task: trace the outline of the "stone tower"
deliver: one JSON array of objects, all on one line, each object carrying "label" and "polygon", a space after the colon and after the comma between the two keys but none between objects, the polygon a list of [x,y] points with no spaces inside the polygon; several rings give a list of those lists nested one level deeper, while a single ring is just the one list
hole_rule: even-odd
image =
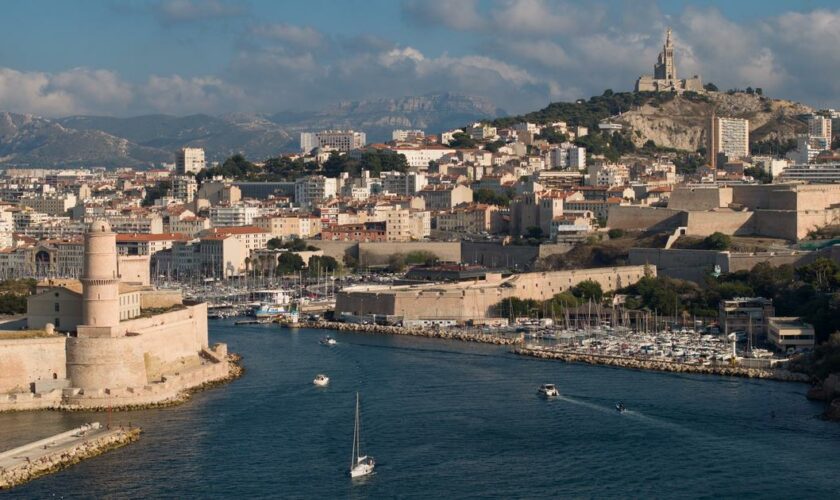
[{"label": "stone tower", "polygon": [[672,39],[672,31],[669,27],[666,32],[666,40],[654,69],[654,78],[661,80],[676,80],[677,78],[674,57],[674,49]]},{"label": "stone tower", "polygon": [[107,328],[119,326],[120,317],[119,302],[119,279],[117,267],[116,236],[112,231],[108,222],[103,220],[96,220],[90,224],[85,234],[84,255],[84,265],[81,280],[83,287],[82,318],[82,324],[89,327]]}]

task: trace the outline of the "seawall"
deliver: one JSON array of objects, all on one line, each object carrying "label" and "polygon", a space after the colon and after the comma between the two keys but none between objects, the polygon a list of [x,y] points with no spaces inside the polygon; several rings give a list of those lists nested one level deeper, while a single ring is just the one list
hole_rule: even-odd
[{"label": "seawall", "polygon": [[350,323],[318,321],[320,322],[300,322],[289,327],[299,328],[328,329],[358,333],[413,336],[470,342],[485,343],[497,345],[515,345],[522,342],[521,337],[502,337],[485,333],[465,332],[449,329],[424,328],[420,327],[407,327],[376,325],[369,325]]},{"label": "seawall", "polygon": [[761,369],[722,365],[697,365],[660,360],[631,358],[629,357],[579,353],[575,352],[528,348],[529,347],[520,347],[513,350],[515,354],[543,359],[549,359],[569,362],[618,367],[638,370],[727,376],[766,379],[784,381],[809,383],[810,379],[807,375],[778,369]]},{"label": "seawall", "polygon": [[87,458],[93,457],[115,448],[121,447],[139,439],[141,432],[140,428],[128,428],[108,429],[101,427],[97,422],[19,447],[0,453],[0,490],[7,489],[25,483],[43,475],[55,472],[75,464]]}]

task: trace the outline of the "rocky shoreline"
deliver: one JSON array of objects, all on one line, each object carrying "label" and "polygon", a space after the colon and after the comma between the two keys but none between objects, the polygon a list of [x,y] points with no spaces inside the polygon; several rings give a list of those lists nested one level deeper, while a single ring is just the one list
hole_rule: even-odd
[{"label": "rocky shoreline", "polygon": [[638,359],[625,357],[549,350],[520,347],[513,350],[514,354],[544,359],[549,359],[577,363],[608,366],[647,371],[655,371],[712,375],[765,379],[792,382],[808,383],[810,379],[807,375],[778,369],[761,369],[732,366],[696,365],[659,360]]},{"label": "rocky shoreline", "polygon": [[519,337],[502,337],[490,334],[445,329],[441,328],[409,327],[379,325],[321,321],[314,322],[304,321],[293,325],[289,324],[280,324],[285,327],[296,328],[331,329],[340,331],[373,334],[396,335],[412,336],[500,345],[517,345],[524,341]]},{"label": "rocky shoreline", "polygon": [[25,483],[47,474],[53,473],[78,463],[85,459],[93,457],[114,449],[124,446],[139,439],[141,432],[141,428],[132,428],[126,429],[120,428],[91,439],[82,441],[68,449],[65,448],[9,468],[0,468],[0,490],[8,489]]}]

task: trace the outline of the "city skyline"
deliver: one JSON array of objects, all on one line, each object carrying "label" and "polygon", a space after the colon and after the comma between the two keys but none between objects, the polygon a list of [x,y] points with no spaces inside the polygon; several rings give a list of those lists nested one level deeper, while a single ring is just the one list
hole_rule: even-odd
[{"label": "city skyline", "polygon": [[[383,97],[396,98],[446,90],[485,98],[511,114],[536,109],[556,100],[566,101],[598,94],[606,88],[631,91],[635,77],[648,70],[662,46],[665,27],[673,27],[681,75],[699,74],[722,88],[762,87],[767,95],[803,101],[814,106],[832,107],[840,86],[828,77],[840,67],[840,57],[830,50],[840,12],[821,1],[793,4],[786,2],[656,2],[632,3],[600,1],[583,8],[573,3],[533,0],[450,2],[419,1],[276,4],[262,1],[230,2],[219,0],[160,0],[81,5],[74,2],[13,2],[6,5],[0,49],[0,110],[36,114],[50,117],[84,114],[124,116],[151,113],[187,114],[198,113],[312,111],[340,101]],[[13,20],[39,18],[39,30]]]}]

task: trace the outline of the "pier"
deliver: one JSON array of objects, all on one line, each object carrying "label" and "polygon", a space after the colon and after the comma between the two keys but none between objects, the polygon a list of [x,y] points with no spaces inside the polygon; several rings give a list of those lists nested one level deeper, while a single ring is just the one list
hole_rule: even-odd
[{"label": "pier", "polygon": [[524,341],[520,335],[509,337],[499,335],[448,328],[410,327],[336,322],[320,321],[302,321],[292,325],[282,325],[292,328],[330,329],[334,330],[359,333],[394,335],[402,335],[482,343],[498,345],[515,345]]},{"label": "pier", "polygon": [[95,422],[0,453],[0,490],[12,488],[43,475],[57,471],[87,459],[138,440],[141,432],[139,428],[118,428],[110,429]]},{"label": "pier", "polygon": [[517,347],[512,351],[518,355],[569,362],[618,367],[639,370],[702,374],[767,379],[783,381],[800,382],[809,382],[810,378],[802,373],[796,373],[781,369],[765,368],[752,368],[730,364],[717,363],[699,364],[683,363],[661,359],[646,359],[635,357],[585,353],[559,349],[550,349],[538,347]]}]

